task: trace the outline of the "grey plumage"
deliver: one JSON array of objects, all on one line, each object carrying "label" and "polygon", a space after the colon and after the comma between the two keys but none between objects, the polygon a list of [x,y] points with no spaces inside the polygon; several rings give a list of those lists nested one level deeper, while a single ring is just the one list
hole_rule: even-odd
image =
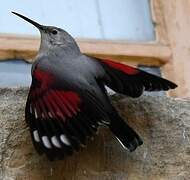
[{"label": "grey plumage", "polygon": [[32,137],[34,145],[39,153],[45,153],[50,160],[58,159],[62,159],[65,155],[72,154],[73,151],[77,151],[82,144],[86,144],[86,140],[94,135],[100,123],[107,125],[120,142],[131,151],[135,150],[138,146],[142,144],[142,140],[133,129],[128,126],[118,114],[112,105],[105,89],[105,85],[120,93],[125,94],[129,96],[136,97],[140,96],[144,90],[150,91],[159,90],[168,90],[177,87],[174,83],[129,66],[124,65],[108,60],[100,60],[82,54],[77,44],[70,34],[59,28],[51,26],[43,26],[17,13],[12,12],[36,26],[40,30],[41,36],[41,41],[40,48],[32,68],[32,83],[26,105],[26,120],[30,127]]}]

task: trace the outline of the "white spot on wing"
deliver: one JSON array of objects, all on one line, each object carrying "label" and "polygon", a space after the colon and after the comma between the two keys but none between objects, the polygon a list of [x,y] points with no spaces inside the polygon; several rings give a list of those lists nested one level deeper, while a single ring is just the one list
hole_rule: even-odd
[{"label": "white spot on wing", "polygon": [[108,121],[102,120],[103,123],[107,125],[110,125],[110,122]]},{"label": "white spot on wing", "polygon": [[34,108],[35,117],[37,120],[38,117],[36,109]]},{"label": "white spot on wing", "polygon": [[48,112],[49,117],[52,118],[53,118],[52,114],[50,113],[52,112]]},{"label": "white spot on wing", "polygon": [[51,140],[53,145],[58,148],[61,148],[61,145],[56,136],[52,136],[54,137],[51,137]]},{"label": "white spot on wing", "polygon": [[43,136],[42,139],[43,143],[46,148],[51,149],[52,147],[49,140],[47,136]]},{"label": "white spot on wing", "polygon": [[40,140],[39,135],[37,130],[35,130],[34,132],[33,130],[33,135],[34,139],[36,142],[40,142]]},{"label": "white spot on wing", "polygon": [[63,134],[59,136],[61,137],[60,138],[63,143],[69,146],[71,145],[67,137],[65,137],[67,136]]},{"label": "white spot on wing", "polygon": [[45,116],[43,112],[42,114],[42,118],[45,118]]},{"label": "white spot on wing", "polygon": [[107,86],[105,86],[107,92],[110,96],[115,94],[115,91],[114,91]]},{"label": "white spot on wing", "polygon": [[104,123],[100,122],[98,122],[98,125],[104,125]]},{"label": "white spot on wing", "polygon": [[32,114],[33,113],[31,104],[30,106],[30,113]]},{"label": "white spot on wing", "polygon": [[119,142],[125,150],[128,150],[124,145],[119,139],[119,138],[116,137]]}]

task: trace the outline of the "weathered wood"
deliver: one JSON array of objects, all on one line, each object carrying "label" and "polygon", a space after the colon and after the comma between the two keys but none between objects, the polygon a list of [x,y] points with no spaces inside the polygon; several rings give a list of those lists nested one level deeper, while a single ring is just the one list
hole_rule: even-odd
[{"label": "weathered wood", "polygon": [[157,65],[161,65],[167,63],[170,58],[171,54],[170,53],[170,49],[168,46],[156,44],[154,43],[128,43],[124,41],[110,41],[90,40],[78,40],[79,45],[81,49],[84,53],[99,57],[106,58],[111,58],[120,61],[130,62],[136,64]]},{"label": "weathered wood", "polygon": [[189,14],[190,10],[190,0],[159,0],[160,4],[162,4],[163,7],[164,19],[166,23],[166,26],[169,40],[169,44],[171,48],[172,54],[170,62],[165,65],[162,70],[163,74],[166,78],[170,79],[177,83],[179,87],[174,91],[169,94],[171,95],[181,97],[190,97],[190,40],[189,36],[190,30],[190,18]]},{"label": "weathered wood", "polygon": [[[156,65],[160,65],[166,63],[171,56],[170,49],[168,46],[151,43],[141,44],[134,44],[128,43],[124,41],[107,41],[87,39],[86,40],[76,39],[83,53],[94,56],[104,58],[110,58],[121,61],[126,61],[132,64],[141,64]],[[16,35],[2,34],[0,37],[0,59],[11,59],[20,58],[25,59],[30,62],[32,61],[31,59],[35,56],[37,51],[39,47],[39,38],[30,36],[20,36]]]},{"label": "weathered wood", "polygon": [[53,162],[49,162],[45,156],[39,156],[32,145],[30,134],[28,129],[24,120],[24,108],[28,91],[23,89],[0,89],[0,125],[1,129],[0,134],[0,180],[16,179],[21,180],[110,180],[181,180],[190,179],[190,173],[189,169],[190,165],[190,123],[189,119],[190,115],[190,102],[186,100],[163,97],[149,97],[145,96],[137,99],[127,98],[120,101],[115,104],[122,115],[129,123],[141,136],[144,142],[142,146],[138,148],[135,152],[131,153],[123,149],[116,139],[112,135],[108,129],[102,129],[93,141],[89,142],[87,147],[62,161]]},{"label": "weathered wood", "polygon": [[161,44],[168,45],[168,35],[166,27],[166,23],[164,17],[163,9],[163,5],[160,0],[150,0],[150,3],[152,15],[152,19],[155,27],[156,41]]}]

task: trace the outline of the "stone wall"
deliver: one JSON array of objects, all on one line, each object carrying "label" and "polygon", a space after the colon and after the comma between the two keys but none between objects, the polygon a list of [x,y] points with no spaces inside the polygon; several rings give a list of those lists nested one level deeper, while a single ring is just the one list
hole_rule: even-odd
[{"label": "stone wall", "polygon": [[170,179],[179,180],[190,179],[190,101],[183,99],[175,99],[164,97],[157,97],[143,96],[138,99],[124,98],[114,101],[115,105],[118,109],[123,117],[128,120],[129,124],[140,134],[145,143],[133,153],[125,151],[107,129],[101,129],[94,141],[89,142],[88,146],[72,156],[67,158],[63,161],[49,162],[45,156],[39,156],[35,151],[31,143],[29,132],[24,120],[24,108],[28,89],[19,88],[21,89],[0,89],[0,179],[5,180],[19,179],[41,180],[45,179],[60,180],[89,180],[87,179],[96,180],[98,179],[103,180],[145,180]]}]

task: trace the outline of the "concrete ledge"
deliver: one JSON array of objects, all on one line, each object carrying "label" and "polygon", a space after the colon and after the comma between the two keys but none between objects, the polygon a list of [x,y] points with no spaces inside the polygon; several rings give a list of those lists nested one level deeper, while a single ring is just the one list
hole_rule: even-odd
[{"label": "concrete ledge", "polygon": [[141,180],[164,179],[190,179],[190,101],[183,99],[175,99],[163,97],[152,97],[144,96],[138,99],[126,98],[114,101],[116,106],[122,115],[136,131],[140,134],[144,141],[144,144],[134,152],[130,153],[124,150],[110,133],[107,129],[101,129],[98,135],[93,142],[89,142],[89,146],[73,156],[69,157],[63,161],[49,162],[45,156],[39,156],[35,151],[31,143],[29,132],[24,120],[24,108],[28,89],[24,88],[18,89],[0,89],[0,179],[6,180],[19,179],[23,180],[27,179],[36,180],[46,179],[61,180],[61,179],[68,180],[72,179],[81,180],[94,180],[98,179],[109,180],[116,180],[137,179]]}]

